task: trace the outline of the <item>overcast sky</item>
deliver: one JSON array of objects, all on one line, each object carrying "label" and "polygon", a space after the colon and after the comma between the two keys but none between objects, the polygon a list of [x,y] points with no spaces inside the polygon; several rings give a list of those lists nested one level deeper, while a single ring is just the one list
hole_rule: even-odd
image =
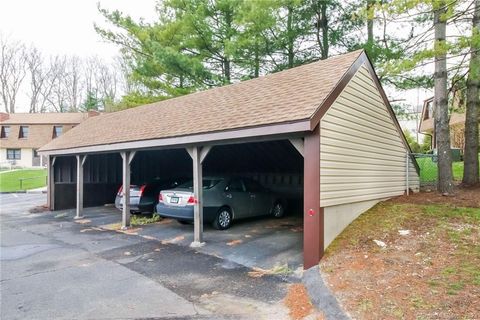
[{"label": "overcast sky", "polygon": [[[118,46],[102,41],[93,28],[94,23],[106,25],[104,19],[98,12],[97,3],[100,3],[101,7],[112,10],[117,9],[131,16],[136,20],[142,18],[147,22],[156,19],[155,6],[156,0],[0,0],[0,33],[14,40],[18,40],[28,45],[32,44],[47,55],[55,55],[59,54],[76,55],[83,57],[97,55],[108,61],[118,54]],[[395,99],[402,98],[413,107],[431,94],[421,90],[413,90],[407,95],[390,90],[387,90],[391,98]],[[23,95],[19,100],[17,111],[26,113],[28,99]]]},{"label": "overcast sky", "polygon": [[97,11],[97,3],[107,9],[117,9],[128,14],[137,19],[142,18],[150,22],[156,15],[154,9],[156,0],[0,0],[0,32],[14,40],[19,40],[28,45],[33,44],[43,52],[49,54],[75,54],[83,57],[95,54],[108,60],[117,54],[119,47],[103,42],[93,29],[93,22],[103,24],[105,19]]}]

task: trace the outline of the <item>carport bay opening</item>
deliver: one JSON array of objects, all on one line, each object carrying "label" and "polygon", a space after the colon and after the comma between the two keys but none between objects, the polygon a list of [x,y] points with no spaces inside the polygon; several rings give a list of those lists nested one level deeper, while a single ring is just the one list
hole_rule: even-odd
[{"label": "carport bay opening", "polygon": [[[205,159],[203,166],[203,176],[226,175],[248,177],[254,179],[272,191],[282,194],[284,199],[288,201],[289,211],[293,213],[297,212],[301,213],[301,205],[303,197],[303,158],[288,140],[222,145],[213,147]],[[116,195],[122,183],[122,159],[118,153],[108,153],[87,155],[84,166],[84,207],[100,206],[113,203]],[[136,152],[131,165],[131,185],[139,185],[157,178],[168,179],[184,178],[192,180],[192,160],[184,148],[161,150],[146,150]],[[57,156],[54,167],[55,197],[53,206],[54,210],[75,209],[77,161],[74,156]]]},{"label": "carport bay opening", "polygon": [[[291,142],[287,139],[262,142],[253,142],[213,146],[203,162],[203,176],[236,176],[250,178],[257,181],[263,186],[280,196],[286,207],[286,215],[302,217],[303,205],[303,157]],[[193,171],[192,160],[185,148],[176,149],[148,150],[137,151],[131,163],[131,185],[141,185],[155,179],[180,180],[193,179]],[[122,159],[118,153],[87,155],[84,166],[84,190],[83,203],[85,207],[101,206],[112,203],[122,183]],[[54,209],[59,210],[75,208],[77,162],[74,156],[60,156],[55,159],[54,174],[55,187]],[[300,138],[293,143],[302,143]],[[234,223],[242,223],[240,220]]]}]

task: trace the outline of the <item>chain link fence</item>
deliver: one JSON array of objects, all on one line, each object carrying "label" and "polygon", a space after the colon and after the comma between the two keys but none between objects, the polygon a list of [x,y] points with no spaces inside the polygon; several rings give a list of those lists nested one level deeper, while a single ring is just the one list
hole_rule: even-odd
[{"label": "chain link fence", "polygon": [[[437,184],[438,174],[438,156],[435,154],[411,154],[418,164],[420,171],[420,188],[436,188]],[[463,174],[463,157],[453,157],[452,167],[453,177],[454,181],[459,182],[462,180]]]},{"label": "chain link fence", "polygon": [[420,170],[420,187],[430,187],[434,188],[437,184],[438,164],[438,156],[433,154],[412,154],[416,161]]}]

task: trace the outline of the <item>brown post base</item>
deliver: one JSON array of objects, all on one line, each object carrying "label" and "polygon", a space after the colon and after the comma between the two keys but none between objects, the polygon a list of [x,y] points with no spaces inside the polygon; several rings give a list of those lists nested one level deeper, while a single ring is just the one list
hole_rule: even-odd
[{"label": "brown post base", "polygon": [[318,125],[312,132],[305,136],[304,143],[304,249],[304,269],[308,269],[318,264],[324,253],[324,212],[320,205],[320,129]]}]

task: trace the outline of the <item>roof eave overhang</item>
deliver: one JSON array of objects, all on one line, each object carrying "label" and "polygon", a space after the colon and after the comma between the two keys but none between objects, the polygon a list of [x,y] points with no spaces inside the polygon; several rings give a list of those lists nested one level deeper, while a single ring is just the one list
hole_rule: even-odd
[{"label": "roof eave overhang", "polygon": [[260,141],[265,141],[286,138],[302,136],[310,129],[311,119],[306,119],[299,121],[261,126],[197,134],[164,138],[134,141],[69,148],[50,150],[39,150],[39,154],[46,155],[59,156],[64,155],[89,154],[119,152],[129,150],[143,150],[154,149],[181,148],[199,144],[206,145],[214,145]]},{"label": "roof eave overhang", "polygon": [[[373,80],[395,125],[401,136],[403,144],[408,152],[412,155],[412,151],[407,141],[392,107],[383,88],[370,60],[364,50],[342,77],[337,84],[324,101],[317,109],[310,120],[310,130],[313,131],[320,122],[323,117],[339,96],[362,65],[365,65]],[[413,163],[418,175],[420,173],[420,169],[415,159],[411,156],[412,163]]]},{"label": "roof eave overhang", "polygon": [[310,120],[310,130],[313,131],[320,122],[320,121],[325,114],[343,91],[353,77],[360,68],[364,63],[369,61],[364,50],[357,58],[354,62],[348,69],[323,102],[320,104]]}]

